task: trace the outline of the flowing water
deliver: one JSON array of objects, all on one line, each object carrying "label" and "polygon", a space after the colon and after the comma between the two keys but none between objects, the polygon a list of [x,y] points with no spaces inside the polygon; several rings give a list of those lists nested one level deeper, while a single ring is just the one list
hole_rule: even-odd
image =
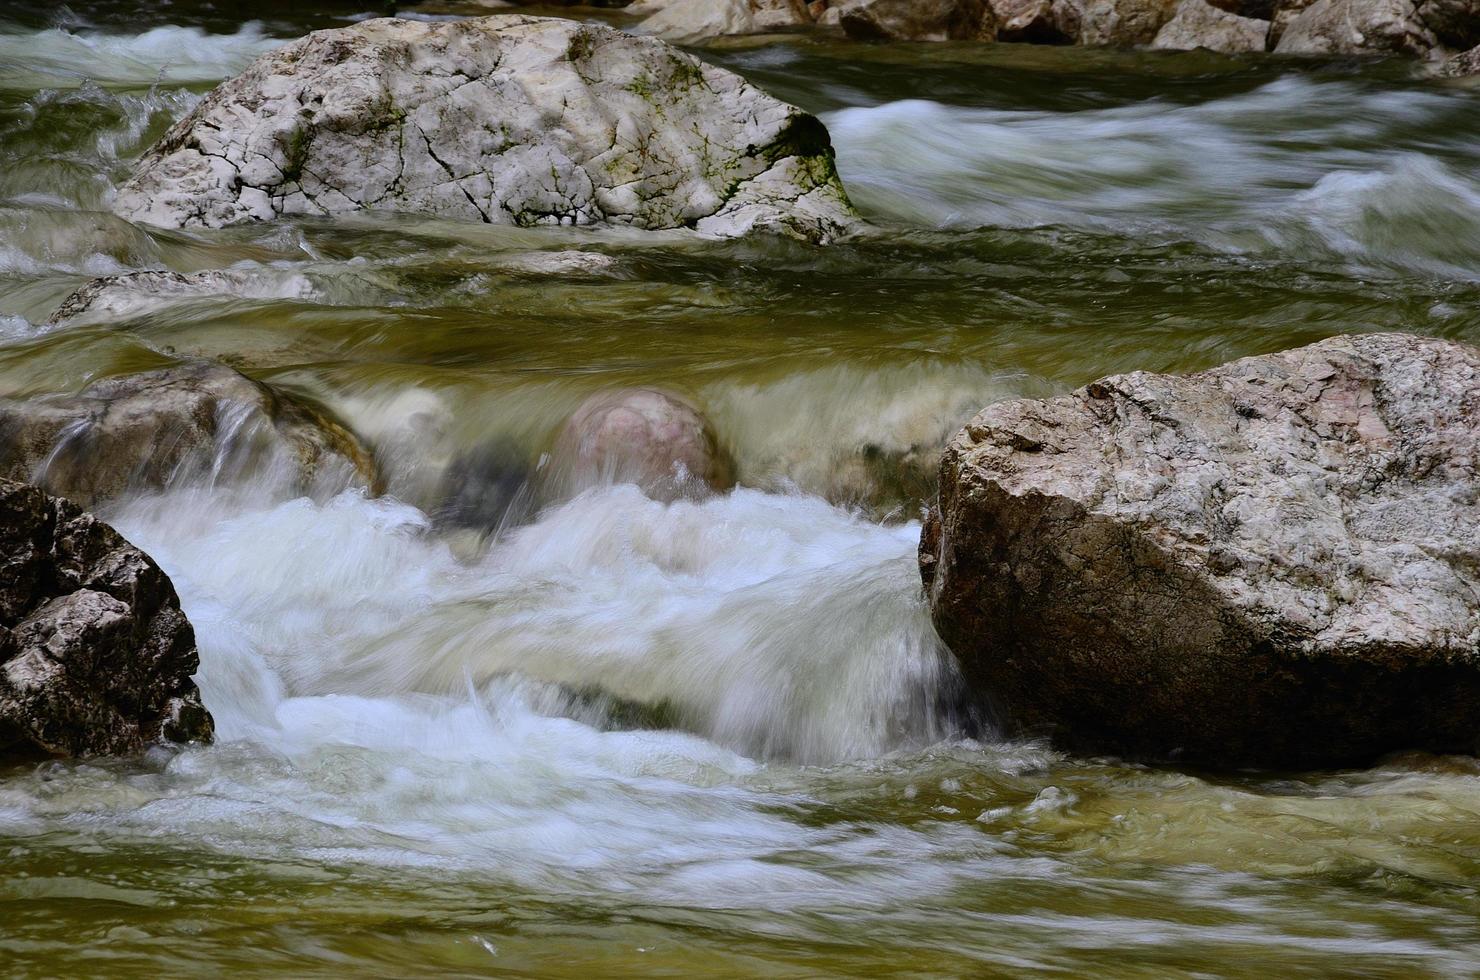
[{"label": "flowing water", "polygon": [[[250,974],[751,975],[1453,976],[1480,972],[1480,764],[1404,755],[1362,772],[1218,775],[1065,756],[1036,743],[1000,739],[966,704],[920,598],[913,553],[932,450],[978,406],[1003,397],[1052,394],[1117,370],[1192,370],[1349,331],[1400,329],[1480,342],[1480,93],[1412,78],[1404,64],[1303,63],[1002,46],[861,46],[785,37],[705,53],[828,122],[846,185],[877,231],[835,248],[607,231],[502,229],[395,216],[166,233],[111,218],[106,204],[136,155],[206,90],[282,40],[365,13],[328,4],[257,3],[248,23],[207,4],[104,0],[65,8],[20,2],[0,24],[0,395],[74,391],[95,377],[210,356],[337,414],[377,451],[386,485],[289,500],[267,486],[183,487],[113,502],[103,513],[170,572],[200,638],[202,693],[218,724],[218,744],[132,760],[42,764],[0,772],[0,973],[37,976]],[[660,504],[628,485],[604,486],[506,522],[488,539],[437,522],[437,486],[470,453],[535,465],[564,417],[591,391],[657,383],[703,405],[735,462],[740,488],[719,496]],[[252,281],[240,296],[190,299],[57,326],[46,319],[87,278],[135,269],[229,269]]]}]

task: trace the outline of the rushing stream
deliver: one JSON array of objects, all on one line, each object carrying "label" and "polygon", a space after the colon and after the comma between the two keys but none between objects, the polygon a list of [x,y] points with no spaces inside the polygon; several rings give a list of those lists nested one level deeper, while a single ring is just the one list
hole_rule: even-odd
[{"label": "rushing stream", "polygon": [[[377,449],[388,490],[288,499],[267,483],[123,499],[102,512],[170,573],[200,639],[202,689],[219,743],[125,761],[45,764],[0,771],[0,971],[8,975],[184,975],[279,968],[294,975],[1062,975],[1461,976],[1480,965],[1480,763],[1404,755],[1362,772],[1222,776],[1072,758],[1033,743],[1004,741],[962,703],[953,662],[933,635],[915,567],[922,471],[945,436],[989,400],[1059,392],[1117,370],[1192,370],[1350,330],[1395,329],[1480,341],[1480,92],[1410,78],[1407,65],[1293,62],[995,45],[866,46],[796,38],[703,53],[827,122],[850,193],[877,228],[861,240],[822,249],[767,238],[717,243],[678,233],[511,229],[382,216],[172,233],[132,225],[106,211],[132,160],[207,89],[285,39],[349,19],[266,2],[262,22],[236,23],[204,4],[108,0],[0,11],[0,395],[75,391],[92,378],[206,355],[333,411]],[[629,485],[594,490],[505,525],[488,541],[437,524],[435,491],[456,461],[496,447],[501,458],[537,461],[564,417],[590,392],[630,384],[661,384],[701,404],[733,457],[741,488],[716,497],[659,504]],[[251,271],[249,295],[196,299],[58,326],[45,321],[88,278],[135,269]]]}]

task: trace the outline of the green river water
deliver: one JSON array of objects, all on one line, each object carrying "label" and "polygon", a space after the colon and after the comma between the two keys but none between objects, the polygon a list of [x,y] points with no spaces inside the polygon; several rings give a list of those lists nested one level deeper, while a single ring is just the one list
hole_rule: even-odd
[{"label": "green river water", "polygon": [[[282,41],[355,15],[322,5],[80,2],[63,9],[30,0],[0,9],[0,395],[74,391],[93,378],[207,355],[333,411],[376,450],[388,491],[288,500],[265,485],[128,497],[102,513],[170,572],[201,641],[201,691],[218,724],[219,743],[132,760],[46,763],[0,771],[0,974],[19,976],[373,975],[634,976],[1452,976],[1480,974],[1480,762],[1404,754],[1359,772],[1212,774],[1071,757],[1034,742],[1004,741],[969,716],[920,597],[914,553],[931,454],[978,407],[997,398],[1058,393],[1110,372],[1193,370],[1346,332],[1395,328],[1480,343],[1480,92],[1419,79],[1405,63],[1299,62],[998,45],[861,45],[799,37],[752,39],[702,52],[827,122],[847,189],[876,230],[827,249],[768,239],[714,242],[679,233],[510,229],[387,216],[172,233],[131,225],[106,211],[132,160],[204,91]],[[661,384],[701,404],[737,464],[738,490],[669,506],[617,485],[548,508],[481,544],[432,526],[435,489],[451,461],[493,445],[502,458],[536,461],[567,414],[591,391],[631,384]],[[62,298],[91,277],[139,269],[250,272],[251,295],[194,299],[103,321],[45,325]],[[539,252],[601,254],[551,275]]]}]

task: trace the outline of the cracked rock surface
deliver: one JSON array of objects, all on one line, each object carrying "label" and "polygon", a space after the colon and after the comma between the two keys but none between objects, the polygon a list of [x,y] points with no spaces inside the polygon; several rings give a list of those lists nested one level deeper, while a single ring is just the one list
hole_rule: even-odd
[{"label": "cracked rock surface", "polygon": [[1480,349],[1408,334],[1346,336],[1184,377],[1137,373],[1103,379],[1062,398],[1000,402],[985,409],[952,440],[942,458],[939,500],[922,533],[921,564],[935,623],[973,683],[1014,730],[1046,734],[1070,748],[1217,764],[1303,767],[1360,763],[1388,750],[1474,751],[1480,743]]},{"label": "cracked rock surface", "polygon": [[114,529],[72,503],[23,484],[0,480],[0,759],[44,755],[129,754],[157,741],[210,741],[213,726],[192,677],[199,664],[195,638],[169,579],[149,557],[128,543]]},{"label": "cracked rock surface", "polygon": [[0,400],[0,477],[35,483],[89,507],[131,488],[153,490],[188,482],[228,483],[252,476],[279,483],[292,493],[339,490],[358,473],[369,483],[372,463],[349,431],[329,417],[220,363],[194,361],[142,373],[101,379],[74,395]]},{"label": "cracked rock surface", "polygon": [[815,242],[828,242],[860,224],[836,173],[829,136],[818,119],[769,96],[731,72],[715,68],[658,40],[566,20],[504,15],[437,24],[388,18],[315,33],[259,58],[241,75],[220,85],[146,153],[114,202],[114,211],[127,218],[162,227],[221,226],[282,215],[332,215],[372,208],[521,226],[609,224],[651,229],[693,228],[712,236],[736,236],[758,228],[781,231]]}]

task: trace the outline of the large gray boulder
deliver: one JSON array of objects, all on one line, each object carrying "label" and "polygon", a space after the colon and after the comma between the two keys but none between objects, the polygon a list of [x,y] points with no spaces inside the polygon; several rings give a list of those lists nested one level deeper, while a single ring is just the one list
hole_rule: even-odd
[{"label": "large gray boulder", "polygon": [[1438,48],[1438,39],[1419,17],[1413,0],[1316,0],[1296,15],[1280,33],[1275,52],[1279,54],[1317,55],[1401,55],[1426,58]]},{"label": "large gray boulder", "polygon": [[504,15],[437,23],[384,18],[315,33],[257,59],[243,74],[220,85],[146,153],[115,199],[114,210],[127,218],[163,227],[220,226],[282,215],[335,215],[367,209],[410,212],[509,225],[608,224],[650,229],[692,228],[712,236],[737,236],[759,227],[826,243],[859,224],[836,173],[828,133],[816,118],[659,40],[568,20]]},{"label": "large gray boulder", "polygon": [[1137,373],[1103,379],[1062,398],[1002,402],[986,408],[953,439],[942,458],[939,500],[922,533],[921,564],[935,623],[977,691],[994,701],[1012,730],[1048,733],[1067,747],[1223,765],[1318,766],[1364,762],[1389,749],[1473,752],[1480,743],[1480,348],[1407,334],[1338,337],[1301,349],[1243,360],[1188,377]]},{"label": "large gray boulder", "polygon": [[1265,52],[1270,25],[1269,21],[1240,16],[1215,7],[1203,0],[1181,0],[1172,19],[1158,31],[1151,48],[1166,50],[1183,50],[1204,49],[1226,54]]},{"label": "large gray boulder", "polygon": [[192,676],[199,664],[193,629],[181,611],[173,585],[156,564],[105,524],[68,501],[49,496],[33,487],[0,479],[0,758],[136,753],[153,742],[210,741],[213,726]]},{"label": "large gray boulder", "polygon": [[20,399],[0,397],[0,477],[33,483],[89,507],[129,489],[158,490],[168,486],[203,482],[226,484],[256,476],[294,493],[337,490],[356,479],[373,484],[373,465],[352,434],[328,415],[216,362],[195,361],[144,372],[101,379],[76,394]]}]

